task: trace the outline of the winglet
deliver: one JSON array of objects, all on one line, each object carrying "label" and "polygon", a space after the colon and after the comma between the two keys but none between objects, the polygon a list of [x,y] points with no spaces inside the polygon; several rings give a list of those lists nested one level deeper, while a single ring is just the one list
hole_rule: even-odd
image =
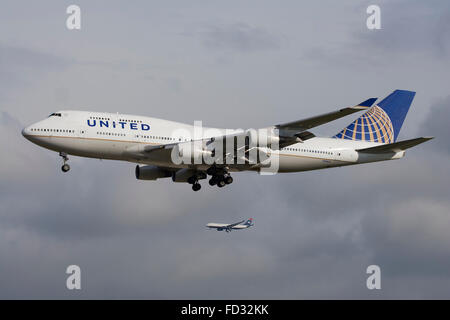
[{"label": "winglet", "polygon": [[365,110],[370,108],[377,99],[378,98],[371,98],[362,102],[355,106],[349,108],[353,109],[364,110]]},{"label": "winglet", "polygon": [[371,98],[369,99],[368,99],[363,102],[362,102],[356,106],[365,107],[371,107],[373,104],[377,99],[378,98]]}]

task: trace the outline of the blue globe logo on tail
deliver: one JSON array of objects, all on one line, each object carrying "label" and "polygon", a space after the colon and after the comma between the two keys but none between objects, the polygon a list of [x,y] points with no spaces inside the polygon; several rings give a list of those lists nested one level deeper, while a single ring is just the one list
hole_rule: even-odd
[{"label": "blue globe logo on tail", "polygon": [[334,136],[334,138],[353,140],[358,140],[383,143],[393,143],[396,141],[402,125],[416,92],[401,90],[396,90],[378,104],[372,107],[364,114],[344,129]]},{"label": "blue globe logo on tail", "polygon": [[368,111],[355,121],[336,135],[333,137],[344,139],[369,141],[373,142],[390,143],[394,143],[394,130],[392,122],[386,112],[378,106],[373,106]]}]

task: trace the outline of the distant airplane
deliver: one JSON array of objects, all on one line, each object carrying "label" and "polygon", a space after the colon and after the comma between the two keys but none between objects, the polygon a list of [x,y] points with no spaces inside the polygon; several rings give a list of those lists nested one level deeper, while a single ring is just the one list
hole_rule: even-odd
[{"label": "distant airplane", "polygon": [[213,223],[209,223],[206,225],[208,228],[215,229],[218,231],[224,231],[229,232],[232,230],[237,230],[246,229],[254,225],[253,220],[251,217],[250,219],[241,221],[236,223],[229,224]]},{"label": "distant airplane", "polygon": [[[171,178],[174,182],[189,183],[195,192],[201,189],[199,181],[210,176],[209,185],[221,187],[233,183],[232,172],[250,171],[262,173],[275,162],[273,173],[297,172],[389,160],[399,159],[405,156],[405,150],[432,139],[432,137],[422,137],[401,141],[396,140],[416,92],[401,90],[396,90],[378,104],[373,105],[377,98],[371,98],[355,106],[339,109],[335,111],[303,119],[270,126],[259,130],[235,130],[208,128],[198,137],[198,126],[149,117],[101,112],[77,111],[59,111],[51,114],[48,118],[33,124],[23,129],[22,133],[25,138],[42,147],[58,152],[63,159],[62,172],[69,172],[68,155],[133,162],[138,164],[135,169],[136,178],[140,180],[155,180],[163,178]],[[367,111],[348,126],[332,137],[317,137],[308,130],[359,111]],[[191,160],[178,162],[179,158],[186,158]],[[259,132],[265,132],[262,139]],[[198,162],[196,156],[200,155]]]}]

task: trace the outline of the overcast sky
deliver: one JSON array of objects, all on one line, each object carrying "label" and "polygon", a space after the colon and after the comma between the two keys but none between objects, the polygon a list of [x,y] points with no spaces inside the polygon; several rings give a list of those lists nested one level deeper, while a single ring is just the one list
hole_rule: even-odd
[{"label": "overcast sky", "polygon": [[[238,298],[300,299],[305,298],[450,298],[450,131],[448,123],[450,116],[450,3],[446,1],[175,1],[3,1],[0,12],[0,143],[3,150],[0,165],[0,298]],[[132,163],[70,157],[71,171],[65,175],[60,171],[61,160],[56,153],[35,146],[21,136],[21,129],[57,110],[74,109],[138,114],[191,123],[201,119],[206,127],[256,128],[306,117],[355,104],[371,97],[384,97],[397,88],[418,92],[398,139],[435,135],[432,141],[409,150],[403,160],[310,172],[261,176],[254,173],[234,174],[234,183],[222,189],[206,186],[195,194],[188,185],[164,181],[136,181]],[[250,217],[256,219],[253,229],[228,234],[205,230],[207,222],[231,222]],[[82,291],[67,291],[65,268],[72,263],[82,267]],[[382,267],[381,291],[366,289],[366,267],[374,263]],[[81,31],[70,31],[65,27],[67,6],[75,3],[81,7]],[[366,9],[371,3],[381,6],[382,30],[368,30]],[[355,118],[351,117],[313,130],[318,135],[332,136]]]}]

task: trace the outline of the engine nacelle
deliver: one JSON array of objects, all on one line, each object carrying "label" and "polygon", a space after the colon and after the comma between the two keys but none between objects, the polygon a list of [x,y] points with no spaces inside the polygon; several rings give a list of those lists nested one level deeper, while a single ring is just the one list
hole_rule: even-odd
[{"label": "engine nacelle", "polygon": [[251,147],[263,147],[272,148],[273,145],[277,150],[280,140],[278,132],[275,127],[271,127],[258,130],[251,129],[246,131],[246,135],[249,139],[246,139],[246,143]]},{"label": "engine nacelle", "polygon": [[135,171],[136,178],[139,180],[156,180],[160,178],[164,178],[169,177],[173,174],[170,172],[153,165],[141,166],[137,165]]},{"label": "engine nacelle", "polygon": [[280,141],[280,137],[277,130],[275,133],[274,130],[272,130],[268,133],[267,142],[267,147],[271,149],[278,149],[279,147]]}]

